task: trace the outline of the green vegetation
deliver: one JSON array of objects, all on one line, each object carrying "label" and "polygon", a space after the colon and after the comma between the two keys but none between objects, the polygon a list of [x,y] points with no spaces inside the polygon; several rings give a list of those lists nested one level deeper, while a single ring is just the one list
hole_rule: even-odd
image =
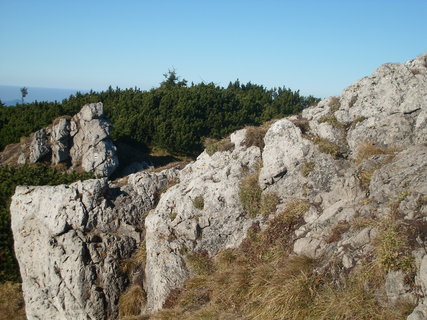
[{"label": "green vegetation", "polygon": [[253,218],[260,213],[261,197],[262,191],[258,183],[258,178],[259,172],[257,172],[244,178],[243,178],[240,184],[240,190],[239,194],[241,203],[243,208],[249,216]]},{"label": "green vegetation", "polygon": [[196,196],[193,201],[193,204],[196,209],[203,210],[204,206],[204,200],[203,196],[199,195],[200,196]]},{"label": "green vegetation", "polygon": [[268,120],[299,112],[305,107],[317,103],[319,99],[301,96],[299,92],[284,88],[270,89],[250,83],[242,84],[238,81],[229,84],[226,88],[210,83],[189,84],[184,80],[179,80],[176,73],[172,71],[165,75],[165,79],[158,88],[146,91],[135,88],[130,89],[109,88],[105,91],[73,95],[61,102],[37,102],[0,109],[0,151],[8,144],[18,142],[20,138],[48,125],[57,117],[63,115],[72,115],[78,112],[85,103],[102,101],[108,117],[113,123],[112,136],[115,140],[164,149],[174,154],[195,155],[203,149],[202,141],[207,137],[219,139],[234,131],[247,125],[259,125]]},{"label": "green vegetation", "polygon": [[340,130],[344,130],[344,125],[338,121],[334,114],[329,114],[322,117],[317,121],[320,123],[328,123],[334,127]]},{"label": "green vegetation", "polygon": [[337,159],[343,157],[343,155],[340,149],[337,145],[326,139],[318,136],[315,136],[310,140],[318,146],[319,151],[323,153],[330,154],[333,158]]},{"label": "green vegetation", "polygon": [[396,270],[401,270],[405,272],[409,272],[415,270],[415,262],[411,252],[412,248],[408,236],[411,233],[396,221],[390,219],[383,222],[382,229],[380,226],[380,232],[376,240],[377,243],[376,248],[376,254],[378,263],[385,271]]},{"label": "green vegetation", "polygon": [[68,184],[75,181],[91,178],[93,174],[66,173],[44,166],[30,166],[26,165],[21,167],[0,166],[0,267],[0,282],[9,281],[15,281],[19,280],[19,269],[13,253],[13,241],[12,232],[10,226],[10,214],[9,209],[10,203],[10,199],[18,185],[49,185]]}]

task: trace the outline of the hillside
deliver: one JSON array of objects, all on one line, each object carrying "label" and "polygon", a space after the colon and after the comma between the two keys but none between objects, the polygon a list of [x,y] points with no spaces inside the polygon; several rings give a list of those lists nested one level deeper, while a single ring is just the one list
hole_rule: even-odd
[{"label": "hillside", "polygon": [[22,278],[27,317],[31,319],[348,319],[402,319],[419,320],[427,318],[427,261],[425,223],[427,210],[427,53],[403,64],[386,64],[346,89],[340,97],[330,97],[294,116],[235,131],[227,138],[210,142],[196,160],[183,168],[173,167],[139,172],[114,181],[105,178],[80,181],[68,186],[22,186],[17,188],[11,203],[12,230]]}]

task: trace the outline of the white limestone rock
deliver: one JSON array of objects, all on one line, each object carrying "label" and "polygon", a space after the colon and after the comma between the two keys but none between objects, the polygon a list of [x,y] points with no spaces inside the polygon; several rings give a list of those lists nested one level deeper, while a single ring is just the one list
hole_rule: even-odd
[{"label": "white limestone rock", "polygon": [[60,118],[57,123],[52,126],[50,141],[51,141],[52,157],[51,163],[55,165],[61,162],[68,160],[69,156],[69,150],[71,141],[70,140],[70,123],[69,119],[65,118]]},{"label": "white limestone rock", "polygon": [[[245,168],[255,168],[261,155],[258,147],[245,148],[238,143],[244,136],[244,130],[232,136],[232,142],[236,144],[234,151],[218,152],[210,156],[204,151],[196,160],[181,171],[179,178],[180,182],[166,191],[162,196],[155,210],[151,211],[145,220],[147,261],[145,272],[145,288],[147,292],[147,311],[160,310],[170,290],[180,287],[192,273],[186,263],[184,251],[195,252],[205,251],[211,256],[217,253],[219,249],[230,247],[236,247],[244,238],[253,220],[246,216],[239,199],[239,186]],[[202,197],[204,203],[203,208],[196,208],[193,202],[197,197]]]},{"label": "white limestone rock", "polygon": [[12,229],[14,234],[15,250],[20,267],[26,310],[27,319],[94,319],[118,319],[118,299],[128,283],[127,278],[120,271],[121,260],[131,257],[141,240],[144,214],[155,205],[155,193],[166,184],[168,179],[176,176],[176,171],[172,169],[162,173],[140,173],[130,176],[126,185],[121,188],[112,184],[108,185],[106,179],[88,180],[70,185],[31,187],[17,187],[11,206]]},{"label": "white limestone rock", "polygon": [[71,161],[74,168],[82,167],[87,172],[94,172],[96,176],[103,177],[109,177],[119,165],[117,154],[117,149],[113,143],[109,138],[111,127],[110,123],[103,117],[103,107],[102,103],[93,103],[84,106],[79,113],[74,116],[71,121],[71,134],[73,142],[70,152]]},{"label": "white limestone rock", "polygon": [[50,153],[51,149],[48,143],[47,134],[46,129],[42,129],[35,132],[32,138],[30,146],[30,153],[29,157],[30,163],[35,163],[40,161],[41,160]]}]

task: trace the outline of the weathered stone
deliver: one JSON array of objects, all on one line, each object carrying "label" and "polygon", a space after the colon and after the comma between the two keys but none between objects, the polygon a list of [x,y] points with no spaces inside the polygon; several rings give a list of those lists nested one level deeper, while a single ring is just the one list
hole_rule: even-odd
[{"label": "weathered stone", "polygon": [[[239,200],[239,184],[244,175],[244,169],[253,170],[260,159],[260,149],[256,147],[245,148],[238,143],[244,135],[240,134],[232,135],[231,140],[237,147],[232,151],[218,152],[210,156],[204,151],[195,162],[190,164],[180,172],[180,183],[167,190],[162,196],[156,209],[150,212],[145,221],[147,260],[145,273],[146,277],[147,303],[146,310],[150,311],[157,310],[161,308],[170,290],[181,286],[191,274],[185,260],[185,250],[192,252],[206,251],[211,256],[217,253],[220,248],[235,247],[244,239],[246,232],[253,220],[245,214]],[[196,208],[193,200],[197,197],[203,197],[203,209]]]},{"label": "weathered stone", "polygon": [[45,129],[41,129],[41,130],[35,132],[32,138],[32,140],[30,146],[30,152],[29,159],[31,163],[35,163],[41,160],[50,153],[51,149],[48,143],[47,134]]},{"label": "weathered stone", "polygon": [[73,141],[73,146],[71,147],[70,154],[73,167],[76,168],[81,167],[87,172],[94,172],[96,176],[103,177],[109,177],[119,165],[118,158],[116,154],[117,149],[109,138],[111,128],[110,124],[106,119],[102,117],[103,113],[103,107],[102,103],[93,103],[84,106],[81,111],[72,118],[71,123],[71,134]]},{"label": "weathered stone", "polygon": [[12,228],[14,235],[16,255],[20,265],[26,309],[27,319],[116,319],[118,315],[117,303],[128,282],[126,276],[120,272],[121,261],[131,256],[140,242],[144,213],[153,207],[155,200],[155,193],[167,183],[168,178],[176,176],[174,169],[163,173],[143,173],[130,176],[126,185],[121,188],[114,185],[108,186],[105,179],[91,180],[75,183],[69,186],[18,187],[12,200],[11,208]]},{"label": "weathered stone", "polygon": [[53,125],[51,133],[51,139],[52,159],[51,161],[54,165],[65,161],[69,158],[70,138],[70,121],[65,118],[60,118],[57,123]]}]

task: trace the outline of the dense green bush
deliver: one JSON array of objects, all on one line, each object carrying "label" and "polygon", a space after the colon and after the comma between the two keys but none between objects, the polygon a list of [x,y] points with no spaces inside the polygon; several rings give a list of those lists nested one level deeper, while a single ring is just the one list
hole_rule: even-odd
[{"label": "dense green bush", "polygon": [[64,173],[59,171],[42,165],[34,166],[30,166],[26,165],[21,167],[0,166],[0,282],[9,281],[15,281],[19,279],[19,269],[13,253],[13,239],[10,224],[10,213],[9,209],[10,203],[10,199],[14,192],[17,185],[50,185],[67,184],[79,180],[91,178],[93,174]]},{"label": "dense green bush", "polygon": [[61,102],[38,102],[0,109],[0,149],[11,143],[19,141],[20,137],[25,136],[51,123],[53,119],[61,115],[74,115],[86,103],[102,101],[107,115],[113,123],[113,139],[132,142],[161,148],[176,154],[195,155],[202,151],[204,139],[208,137],[219,139],[239,128],[249,125],[258,125],[268,120],[299,112],[304,108],[317,102],[317,98],[300,96],[299,92],[284,88],[270,89],[250,83],[241,84],[238,80],[224,88],[211,83],[188,84],[185,80],[180,81],[174,72],[169,72],[158,88],[146,91],[135,88],[128,89],[110,88],[106,91],[72,95]]}]

